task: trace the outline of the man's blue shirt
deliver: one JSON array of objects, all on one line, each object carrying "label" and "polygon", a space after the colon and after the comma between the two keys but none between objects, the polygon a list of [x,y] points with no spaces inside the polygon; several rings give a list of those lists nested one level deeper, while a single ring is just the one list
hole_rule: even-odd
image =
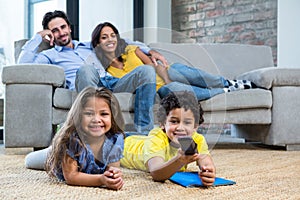
[{"label": "man's blue shirt", "polygon": [[[100,62],[97,58],[94,53],[90,42],[81,42],[74,40],[72,40],[74,47],[73,49],[65,46],[59,46],[55,45],[53,48],[37,53],[38,48],[41,42],[42,42],[42,38],[40,34],[36,34],[22,47],[22,51],[19,58],[18,63],[30,63],[53,64],[58,65],[64,69],[66,80],[66,87],[71,90],[75,90],[75,80],[77,71],[82,65],[86,64],[90,64],[95,66],[99,71],[100,77],[103,76],[105,71]],[[131,44],[138,44],[144,53],[148,53],[150,49],[142,43],[136,42],[126,41]]]}]

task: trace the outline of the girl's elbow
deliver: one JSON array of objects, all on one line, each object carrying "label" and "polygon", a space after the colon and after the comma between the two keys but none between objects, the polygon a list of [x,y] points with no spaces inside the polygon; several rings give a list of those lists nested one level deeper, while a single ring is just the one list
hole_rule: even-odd
[{"label": "girl's elbow", "polygon": [[74,185],[73,179],[72,178],[68,176],[64,176],[65,182],[67,185]]},{"label": "girl's elbow", "polygon": [[68,185],[78,185],[74,182],[77,182],[74,180],[74,176],[71,174],[64,174],[65,183]]}]

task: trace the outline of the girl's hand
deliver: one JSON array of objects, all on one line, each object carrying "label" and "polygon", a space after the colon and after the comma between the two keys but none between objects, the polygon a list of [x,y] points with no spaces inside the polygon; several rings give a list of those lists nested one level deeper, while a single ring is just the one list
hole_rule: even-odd
[{"label": "girl's hand", "polygon": [[207,165],[209,166],[204,166],[200,167],[199,176],[202,182],[205,186],[212,186],[214,183],[216,174],[215,173],[215,167],[212,165]]},{"label": "girl's hand", "polygon": [[105,184],[108,188],[117,190],[121,189],[124,184],[124,182],[122,176],[122,172],[119,168],[110,166],[111,167],[108,167],[107,171],[104,172],[103,176],[104,180],[103,180]]},{"label": "girl's hand", "polygon": [[108,171],[112,173],[112,175],[113,173],[112,178],[116,178],[114,179],[121,177],[122,179],[122,172],[119,168],[111,166],[109,166],[107,170]]}]

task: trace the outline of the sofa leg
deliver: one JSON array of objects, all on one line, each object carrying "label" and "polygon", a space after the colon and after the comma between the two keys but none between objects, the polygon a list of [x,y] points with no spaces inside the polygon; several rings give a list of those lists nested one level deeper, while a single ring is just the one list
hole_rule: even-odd
[{"label": "sofa leg", "polygon": [[33,151],[38,151],[46,148],[48,147],[33,147]]},{"label": "sofa leg", "polygon": [[290,144],[286,145],[286,150],[289,151],[300,151],[300,144]]},{"label": "sofa leg", "polygon": [[243,138],[249,141],[260,142],[267,145],[278,146],[285,147],[287,151],[300,151],[300,144],[293,144],[275,143],[277,144],[272,143],[272,140],[269,140],[270,135],[272,135],[271,132],[272,130],[271,125],[233,125],[235,124],[231,125],[231,136]]},{"label": "sofa leg", "polygon": [[241,125],[233,124],[231,126],[231,134],[234,138],[235,137],[243,138],[249,141],[253,141],[260,142],[264,143],[266,137],[269,131],[270,127],[270,125],[261,125],[245,124]]}]

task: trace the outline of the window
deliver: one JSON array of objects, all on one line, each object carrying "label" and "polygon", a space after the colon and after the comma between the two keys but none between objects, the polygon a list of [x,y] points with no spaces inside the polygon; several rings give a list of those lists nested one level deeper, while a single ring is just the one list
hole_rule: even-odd
[{"label": "window", "polygon": [[28,25],[28,29],[27,34],[29,39],[30,38],[37,32],[41,30],[42,30],[42,21],[44,14],[50,11],[59,10],[66,10],[66,0],[28,0]]}]

